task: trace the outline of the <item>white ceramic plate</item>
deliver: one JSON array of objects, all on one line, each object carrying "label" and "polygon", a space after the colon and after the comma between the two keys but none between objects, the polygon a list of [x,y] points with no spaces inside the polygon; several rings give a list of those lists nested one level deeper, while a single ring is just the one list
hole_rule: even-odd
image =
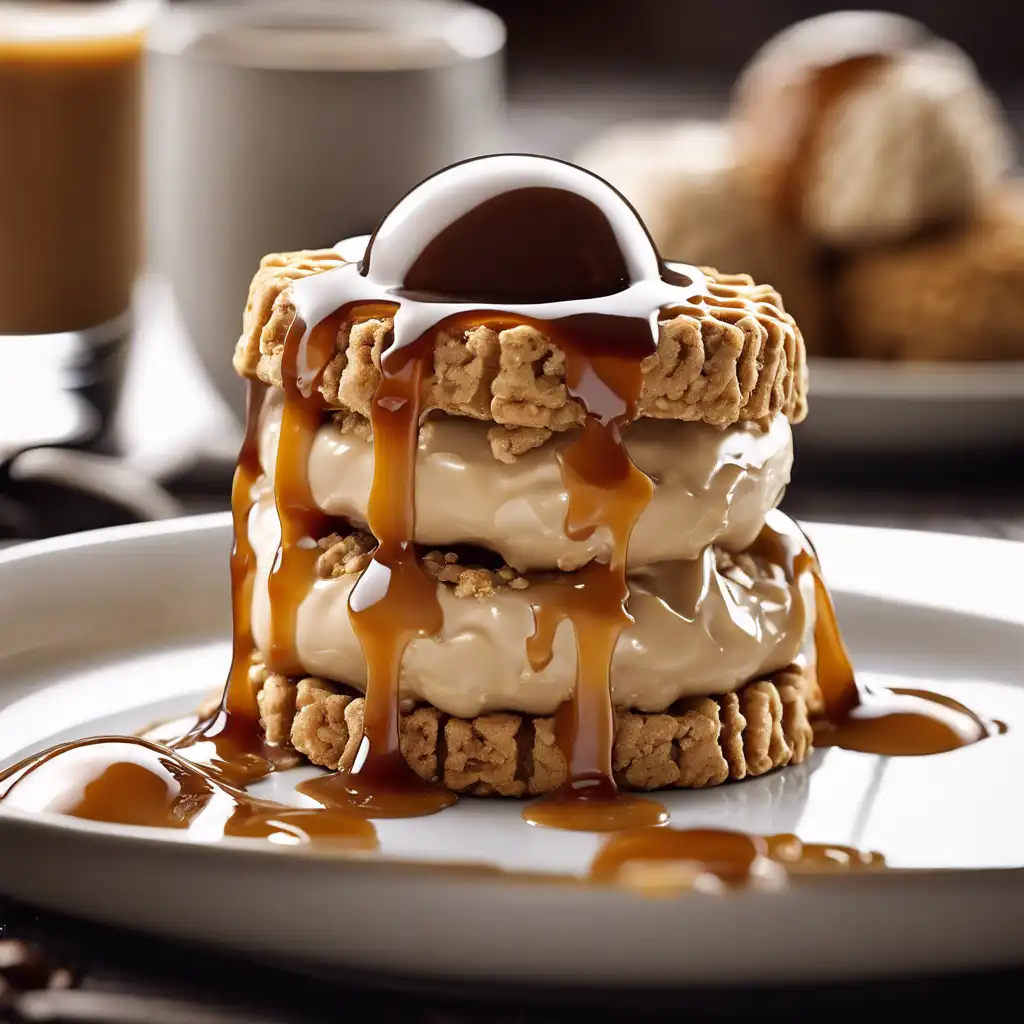
[{"label": "white ceramic plate", "polygon": [[801,450],[822,449],[868,452],[937,452],[1024,444],[1024,361],[961,363],[902,363],[814,358],[809,363],[812,386],[809,417],[800,432]]},{"label": "white ceramic plate", "polygon": [[[778,894],[742,891],[723,897],[692,893],[659,900],[618,889],[541,882],[516,872],[581,873],[598,847],[600,837],[530,828],[513,803],[469,799],[433,818],[378,823],[383,854],[329,854],[242,840],[203,844],[175,832],[113,826],[0,809],[0,888],[11,896],[61,911],[253,955],[346,969],[494,979],[663,985],[798,981],[1024,963],[1024,819],[1020,813],[1020,765],[1024,757],[1024,544],[822,525],[810,528],[837,593],[840,616],[864,676],[943,690],[1009,723],[1008,734],[963,751],[925,759],[883,759],[835,750],[817,753],[810,763],[761,779],[667,798],[675,826],[715,825],[880,850],[900,872],[797,882]],[[187,711],[219,684],[227,665],[229,519],[219,515],[108,531],[26,546],[0,555],[0,767],[63,738],[139,728],[152,720]],[[307,768],[270,780],[265,789],[283,800]],[[508,874],[444,870],[436,865],[470,862],[502,867]]]}]

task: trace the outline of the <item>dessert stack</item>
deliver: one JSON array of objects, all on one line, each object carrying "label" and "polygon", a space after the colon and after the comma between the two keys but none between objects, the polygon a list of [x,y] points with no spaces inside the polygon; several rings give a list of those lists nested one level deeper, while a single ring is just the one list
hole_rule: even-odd
[{"label": "dessert stack", "polygon": [[635,211],[603,181],[571,165],[536,157],[490,157],[449,168],[412,191],[369,238],[349,239],[334,249],[269,255],[253,279],[234,365],[251,383],[250,442],[259,460],[241,520],[251,549],[251,672],[266,738],[327,768],[353,773],[392,722],[404,760],[418,776],[459,794],[527,796],[599,779],[629,790],[711,786],[803,761],[813,744],[809,719],[821,700],[803,649],[813,627],[813,593],[762,541],[790,477],[793,425],[805,416],[807,383],[802,335],[776,291],[747,277],[661,261]]}]

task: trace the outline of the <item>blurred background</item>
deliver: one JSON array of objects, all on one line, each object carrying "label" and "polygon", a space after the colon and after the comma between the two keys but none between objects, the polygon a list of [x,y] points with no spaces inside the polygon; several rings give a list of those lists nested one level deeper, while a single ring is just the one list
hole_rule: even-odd
[{"label": "blurred background", "polygon": [[606,176],[638,207],[666,257],[749,273],[778,286],[806,335],[811,355],[811,414],[797,432],[796,472],[785,505],[797,517],[1024,537],[1024,194],[1016,180],[1024,106],[1018,42],[1024,13],[996,0],[954,6],[905,1],[886,8],[909,19],[824,20],[780,41],[776,35],[799,21],[842,9],[826,3],[732,1],[727,9],[661,0],[492,0],[473,5],[432,0],[110,0],[94,3],[0,3],[0,544],[123,523],[227,508],[243,392],[230,367],[250,279],[263,252],[328,245],[367,230],[419,179],[446,163],[487,152],[530,151],[574,160]]}]

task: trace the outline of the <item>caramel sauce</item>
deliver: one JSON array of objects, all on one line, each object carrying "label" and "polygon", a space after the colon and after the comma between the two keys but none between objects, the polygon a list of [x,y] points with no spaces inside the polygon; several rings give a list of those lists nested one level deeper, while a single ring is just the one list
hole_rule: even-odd
[{"label": "caramel sauce", "polygon": [[361,818],[330,811],[297,809],[249,797],[242,790],[227,784],[216,774],[184,758],[171,749],[139,738],[100,737],[57,746],[30,758],[0,775],[0,799],[15,809],[62,814],[79,819],[133,826],[180,829],[205,842],[229,836],[266,839],[286,846],[328,841],[352,849],[374,849],[377,844],[374,826]]},{"label": "caramel sauce", "polygon": [[407,763],[401,752],[399,729],[399,685],[401,660],[408,643],[416,637],[437,635],[444,624],[435,582],[422,570],[413,541],[415,526],[415,465],[425,364],[433,355],[432,343],[387,350],[381,362],[381,380],[374,397],[371,415],[374,439],[374,473],[368,507],[368,525],[379,543],[373,558],[353,589],[349,601],[349,615],[367,662],[367,680],[360,759],[351,771],[304,783],[298,789],[329,807],[355,807],[374,817],[404,817],[434,813],[456,802],[454,793],[421,780]]},{"label": "caramel sauce", "polygon": [[231,501],[234,540],[230,560],[232,603],[232,658],[221,706],[212,717],[200,723],[185,736],[170,743],[177,751],[187,750],[189,758],[237,785],[258,780],[273,771],[284,752],[264,743],[255,691],[249,678],[254,649],[251,633],[251,610],[256,561],[248,536],[248,520],[253,502],[253,488],[262,471],[258,447],[260,415],[267,387],[258,381],[249,381],[247,394],[245,432],[232,484]]},{"label": "caramel sauce", "polygon": [[709,878],[729,888],[743,887],[757,881],[779,884],[786,876],[827,874],[885,869],[885,860],[880,854],[861,852],[851,847],[803,842],[795,835],[787,834],[763,837],[729,830],[697,829],[646,828],[619,832],[604,843],[590,865],[589,880],[601,883],[623,883],[635,888],[676,891],[691,888],[703,888],[702,881]]},{"label": "caramel sauce", "polygon": [[612,541],[609,561],[589,563],[569,585],[552,584],[540,590],[544,597],[534,602],[535,632],[528,645],[528,656],[536,671],[550,661],[553,638],[559,622],[567,618],[575,629],[578,667],[572,700],[556,714],[556,737],[568,761],[567,781],[561,789],[526,808],[522,815],[530,823],[592,832],[662,823],[669,817],[664,807],[653,800],[619,793],[614,778],[612,761],[615,727],[610,681],[613,653],[622,631],[634,621],[625,608],[629,594],[625,574],[627,546],[632,529],[653,495],[653,483],[631,463],[622,440],[621,428],[634,418],[642,387],[641,361],[655,349],[648,327],[642,321],[620,325],[607,350],[589,351],[565,337],[559,338],[567,359],[567,387],[588,411],[582,434],[560,453],[562,477],[569,495],[565,532],[573,540],[585,540],[599,529],[608,530]]},{"label": "caramel sauce", "polygon": [[814,160],[820,145],[821,131],[830,114],[848,94],[860,88],[892,63],[893,55],[886,53],[869,53],[853,56],[833,64],[818,66],[811,71],[804,86],[804,116],[797,128],[791,152],[780,171],[775,199],[780,214],[791,221],[799,221],[801,214],[801,208]]},{"label": "caramel sauce", "polygon": [[[660,309],[691,306],[703,292],[704,278],[695,268],[665,269],[635,213],[599,180],[558,162],[504,157],[484,163],[471,161],[445,172],[474,192],[475,200],[456,216],[458,188],[431,196],[440,179],[430,179],[399,203],[375,231],[359,268],[350,265],[294,283],[291,290],[298,317],[311,324],[326,311],[363,301],[396,302],[392,335],[380,361],[380,379],[371,409],[375,462],[367,519],[379,546],[349,598],[350,617],[368,665],[363,742],[352,771],[303,784],[301,791],[328,806],[357,806],[373,817],[430,813],[454,801],[450,793],[420,780],[404,761],[399,740],[400,671],[403,652],[415,638],[437,636],[444,625],[435,585],[420,568],[414,547],[415,463],[424,385],[439,334],[484,326],[499,330],[520,325],[533,325],[556,341],[566,358],[566,388],[584,407],[587,419],[580,437],[562,453],[562,474],[570,495],[566,526],[570,536],[585,537],[598,528],[610,532],[613,556],[577,574],[572,587],[551,587],[545,606],[536,608],[536,647],[567,617],[576,629],[579,669],[573,700],[558,716],[558,737],[569,762],[569,780],[562,791],[526,810],[528,820],[570,828],[604,829],[665,821],[667,812],[656,802],[618,793],[611,766],[614,728],[609,682],[612,653],[622,629],[632,621],[626,612],[625,555],[631,529],[651,497],[652,484],[629,462],[620,429],[634,418],[642,384],[641,361],[656,350]],[[516,162],[531,162],[530,183],[515,188]],[[402,225],[402,238],[394,239],[391,222]]]},{"label": "caramel sauce", "polygon": [[810,843],[800,840],[796,835],[785,833],[765,837],[769,858],[785,865],[790,873],[812,874],[886,869],[885,857],[877,852],[860,850],[850,846],[835,844]]},{"label": "caramel sauce", "polygon": [[832,746],[886,756],[920,756],[944,753],[978,742],[999,730],[953,699],[923,690],[869,688],[858,683],[836,619],[834,607],[812,544],[797,524],[776,509],[772,511],[750,552],[782,567],[790,583],[798,586],[809,573],[813,577],[816,611],[814,636],[817,678],[824,701],[824,720],[816,727],[815,742],[822,746]]},{"label": "caramel sauce", "polygon": [[297,316],[291,324],[284,344],[281,371],[285,397],[274,477],[274,488],[281,538],[268,585],[271,616],[267,669],[288,676],[296,676],[302,673],[296,650],[296,628],[299,605],[315,579],[315,567],[320,554],[317,539],[328,532],[329,518],[318,509],[311,493],[308,478],[309,457],[325,404],[319,390],[322,375],[335,351],[336,340],[344,311],[340,310],[309,329]]}]

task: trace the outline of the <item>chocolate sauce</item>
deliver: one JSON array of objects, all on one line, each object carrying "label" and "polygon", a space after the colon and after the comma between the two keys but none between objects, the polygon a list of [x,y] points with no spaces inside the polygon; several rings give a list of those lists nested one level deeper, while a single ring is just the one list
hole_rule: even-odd
[{"label": "chocolate sauce", "polygon": [[862,852],[850,847],[801,842],[795,835],[787,834],[764,837],[729,830],[709,829],[678,830],[669,828],[646,828],[620,832],[605,842],[591,864],[589,878],[597,883],[624,883],[646,889],[702,888],[701,881],[709,877],[729,888],[743,887],[757,881],[779,883],[787,875],[808,875],[885,869],[885,860],[880,854]]},{"label": "chocolate sauce", "polygon": [[858,684],[843,641],[832,601],[812,544],[797,524],[776,509],[768,514],[763,531],[750,551],[783,568],[791,584],[798,585],[809,575],[813,578],[816,612],[814,636],[817,680],[824,700],[824,720],[816,727],[815,743],[830,746],[887,756],[918,756],[944,753],[982,740],[998,732],[997,726],[984,720],[955,700],[923,690],[871,688]]},{"label": "chocolate sauce", "polygon": [[184,758],[169,748],[135,737],[100,737],[57,746],[30,758],[0,775],[0,799],[10,808],[38,812],[58,813],[79,819],[133,826],[187,830],[196,840],[213,840],[227,836],[259,838],[286,845],[304,844],[316,840],[342,844],[349,849],[375,849],[377,836],[372,825],[363,819],[333,811],[295,809],[267,801],[253,799],[212,772]]}]

